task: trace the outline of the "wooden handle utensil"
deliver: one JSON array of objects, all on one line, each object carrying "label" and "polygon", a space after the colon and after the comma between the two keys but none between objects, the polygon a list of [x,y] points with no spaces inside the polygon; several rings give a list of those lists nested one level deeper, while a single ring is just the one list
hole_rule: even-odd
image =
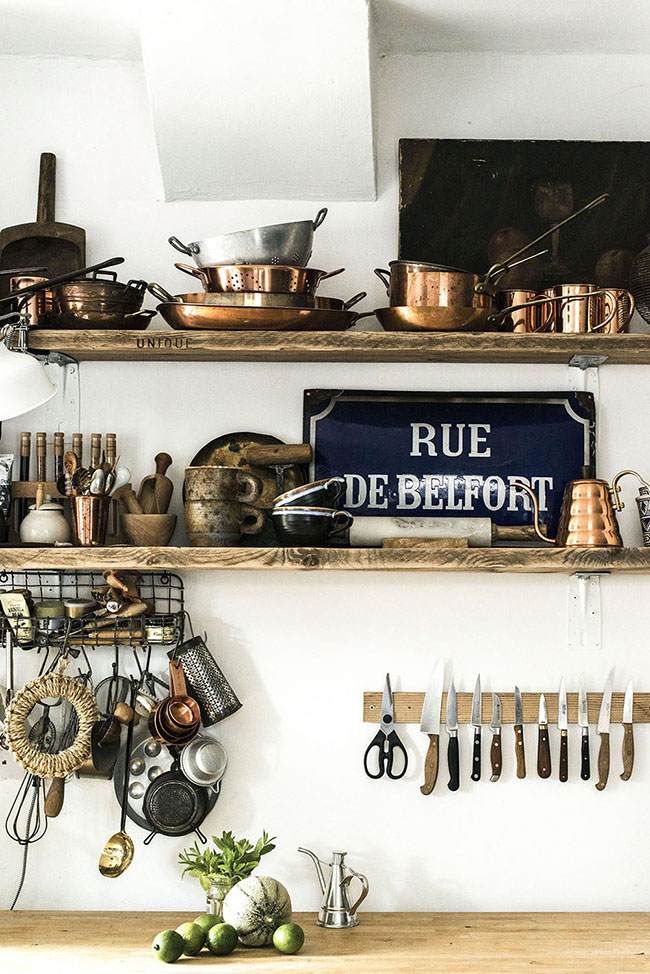
[{"label": "wooden handle utensil", "polygon": [[437,781],[439,762],[439,734],[429,734],[429,743],[425,759],[424,769],[425,773],[424,782],[420,789],[422,795],[429,795],[433,790]]},{"label": "wooden handle utensil", "polygon": [[620,776],[622,780],[627,781],[631,776],[634,763],[634,746],[633,725],[630,723],[624,723],[624,737],[622,749],[623,767],[623,772]]},{"label": "wooden handle utensil", "polygon": [[596,789],[600,791],[604,790],[608,781],[610,762],[610,754],[609,733],[600,733],[601,740],[598,759],[598,764],[599,780],[596,784]]}]

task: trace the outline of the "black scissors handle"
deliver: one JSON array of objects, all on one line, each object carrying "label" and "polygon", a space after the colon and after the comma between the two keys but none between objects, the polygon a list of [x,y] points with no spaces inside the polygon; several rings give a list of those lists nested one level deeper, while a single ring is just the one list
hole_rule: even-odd
[{"label": "black scissors handle", "polygon": [[[376,779],[381,778],[385,774],[390,778],[394,780],[402,778],[406,772],[408,765],[408,755],[396,732],[392,729],[388,735],[383,730],[379,730],[375,737],[373,738],[364,755],[364,769],[369,778]],[[378,773],[374,774],[368,769],[368,758],[371,752],[376,747],[377,750]],[[403,766],[400,772],[396,774],[393,773],[394,755],[395,750],[400,751],[403,757]]]}]

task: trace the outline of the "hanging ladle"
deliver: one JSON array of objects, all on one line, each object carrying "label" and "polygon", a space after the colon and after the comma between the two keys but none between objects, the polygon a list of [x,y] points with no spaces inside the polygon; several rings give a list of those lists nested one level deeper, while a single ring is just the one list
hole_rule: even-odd
[{"label": "hanging ladle", "polygon": [[[100,856],[98,866],[100,873],[107,878],[115,878],[121,875],[129,866],[133,860],[134,852],[133,839],[125,832],[127,810],[134,721],[132,719],[128,726],[125,754],[125,763],[124,782],[121,805],[121,813],[120,830],[109,838]],[[130,706],[134,707],[137,691],[137,684],[134,680],[131,685]]]}]

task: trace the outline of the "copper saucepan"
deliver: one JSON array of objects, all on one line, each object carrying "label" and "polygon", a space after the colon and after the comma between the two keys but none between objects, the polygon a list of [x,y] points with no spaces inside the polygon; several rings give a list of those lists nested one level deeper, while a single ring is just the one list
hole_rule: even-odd
[{"label": "copper saucepan", "polygon": [[492,308],[492,297],[487,294],[478,294],[475,289],[481,278],[478,274],[434,264],[401,260],[390,261],[390,270],[375,268],[374,272],[386,287],[390,306],[395,307],[419,306],[436,307],[449,307],[453,306],[483,308]]},{"label": "copper saucepan", "polygon": [[312,294],[322,281],[342,273],[344,268],[328,272],[312,268],[283,265],[217,265],[198,268],[181,263],[175,263],[176,268],[200,280],[206,292],[260,292]]}]

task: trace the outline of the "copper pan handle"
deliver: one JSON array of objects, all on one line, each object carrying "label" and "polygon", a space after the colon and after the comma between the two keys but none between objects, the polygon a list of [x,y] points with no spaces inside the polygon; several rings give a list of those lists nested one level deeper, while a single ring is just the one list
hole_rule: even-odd
[{"label": "copper pan handle", "polygon": [[170,696],[188,696],[184,672],[181,661],[177,659],[169,661]]},{"label": "copper pan handle", "polygon": [[572,301],[580,300],[608,293],[606,289],[600,289],[586,294],[547,296],[539,298],[520,304],[511,306],[488,316],[487,322],[492,325],[496,325],[511,312],[538,305],[560,301],[568,303]]},{"label": "copper pan handle", "polygon": [[204,275],[201,269],[182,263],[178,262],[174,264],[177,269],[193,277],[198,278],[203,281],[204,279]]},{"label": "copper pan handle", "polygon": [[356,294],[351,298],[344,302],[343,309],[347,311],[364,299],[367,295],[367,292],[363,291]]},{"label": "copper pan handle", "polygon": [[388,294],[390,285],[390,271],[386,269],[379,268],[375,268],[374,273],[382,282],[386,288]]},{"label": "copper pan handle", "polygon": [[324,280],[340,274],[346,269],[344,268],[340,268],[333,271],[327,272],[321,275],[318,279],[318,283]]},{"label": "copper pan handle", "polygon": [[150,294],[163,303],[183,303],[181,300],[172,295],[160,285],[154,282],[150,282],[147,287]]}]

